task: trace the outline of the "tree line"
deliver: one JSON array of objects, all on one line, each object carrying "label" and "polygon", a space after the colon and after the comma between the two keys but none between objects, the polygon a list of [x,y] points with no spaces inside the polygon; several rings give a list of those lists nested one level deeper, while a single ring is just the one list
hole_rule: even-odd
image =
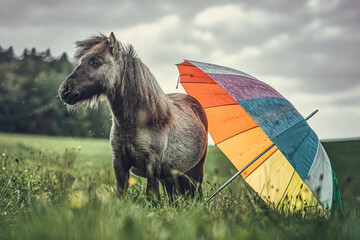
[{"label": "tree line", "polygon": [[61,101],[58,96],[58,90],[60,85],[72,71],[74,67],[72,63],[68,60],[66,53],[57,58],[52,57],[49,49],[43,52],[37,52],[35,48],[30,50],[25,49],[20,57],[15,56],[13,48],[3,49],[0,46],[0,131],[14,133],[24,133],[54,135],[66,136],[89,137],[108,137],[111,124],[110,114],[107,106],[103,103],[99,104],[99,108],[96,110],[80,109],[78,113],[68,112],[65,105]]}]

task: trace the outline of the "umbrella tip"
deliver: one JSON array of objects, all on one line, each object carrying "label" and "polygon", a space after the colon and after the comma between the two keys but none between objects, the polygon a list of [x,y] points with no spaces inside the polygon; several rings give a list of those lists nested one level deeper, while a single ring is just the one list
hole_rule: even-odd
[{"label": "umbrella tip", "polygon": [[317,109],[314,111],[305,119],[306,121],[316,114],[319,110]]}]

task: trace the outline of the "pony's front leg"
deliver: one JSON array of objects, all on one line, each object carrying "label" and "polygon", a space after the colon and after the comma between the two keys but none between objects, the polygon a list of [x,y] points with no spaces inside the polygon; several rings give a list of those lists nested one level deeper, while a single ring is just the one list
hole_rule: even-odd
[{"label": "pony's front leg", "polygon": [[120,197],[126,190],[128,186],[129,172],[130,168],[123,159],[119,158],[115,155],[114,154],[113,161],[113,166],[116,178],[117,186],[117,192]]},{"label": "pony's front leg", "polygon": [[147,188],[146,192],[149,197],[152,197],[158,200],[160,199],[159,188],[159,184],[158,179],[160,179],[161,168],[161,164],[160,157],[156,154],[149,154],[149,156],[146,162],[146,172],[147,184]]}]

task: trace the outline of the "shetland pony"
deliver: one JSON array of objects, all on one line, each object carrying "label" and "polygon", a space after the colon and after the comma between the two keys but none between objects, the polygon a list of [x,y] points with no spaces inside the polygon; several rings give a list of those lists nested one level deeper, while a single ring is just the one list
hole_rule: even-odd
[{"label": "shetland pony", "polygon": [[128,185],[129,171],[147,179],[147,186],[146,193],[151,196],[159,198],[159,181],[169,195],[178,194],[182,195],[187,193],[193,196],[198,191],[201,195],[201,185],[203,178],[203,168],[207,150],[208,125],[206,115],[200,103],[194,98],[185,94],[165,94],[150,71],[137,56],[132,46],[120,44],[112,32],[109,38],[103,35],[94,36],[82,41],[76,42],[77,48],[75,58],[80,63],[62,84],[59,90],[60,100],[73,107],[82,104],[89,106],[94,106],[100,98],[107,98],[112,114],[112,125],[110,137],[113,159],[113,167],[115,172],[117,184],[117,190],[120,195],[125,191]]}]

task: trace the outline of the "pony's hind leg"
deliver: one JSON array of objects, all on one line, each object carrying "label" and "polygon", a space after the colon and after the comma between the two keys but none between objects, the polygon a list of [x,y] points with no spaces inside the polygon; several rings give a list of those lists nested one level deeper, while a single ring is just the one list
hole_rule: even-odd
[{"label": "pony's hind leg", "polygon": [[204,173],[203,166],[204,168],[204,163],[206,158],[207,150],[207,145],[204,152],[204,153],[202,157],[198,163],[192,168],[185,173],[192,181],[192,182],[196,183],[197,186],[195,188],[196,192],[198,193],[201,198],[202,196],[202,184]]},{"label": "pony's hind leg", "polygon": [[162,180],[162,184],[166,191],[168,196],[169,196],[170,200],[173,200],[175,194],[180,196],[184,195],[188,195],[192,197],[194,197],[196,192],[196,184],[194,184],[186,175],[182,175],[170,179]]},{"label": "pony's hind leg", "polygon": [[173,194],[183,195],[185,194],[189,194],[189,196],[193,197],[197,196],[201,198],[202,196],[202,184],[204,172],[203,169],[207,151],[207,145],[202,157],[198,163],[184,174],[173,178],[161,180],[164,187],[171,199],[173,198]]},{"label": "pony's hind leg", "polygon": [[188,176],[184,175],[182,176],[180,176],[177,178],[179,182],[180,187],[181,191],[180,189],[182,195],[187,195],[193,198],[194,197],[196,196],[197,188],[198,187],[196,183],[190,179],[189,178]]},{"label": "pony's hind leg", "polygon": [[161,183],[163,187],[164,191],[166,194],[169,200],[173,201],[175,192],[176,191],[175,186],[170,180],[161,180]]}]

